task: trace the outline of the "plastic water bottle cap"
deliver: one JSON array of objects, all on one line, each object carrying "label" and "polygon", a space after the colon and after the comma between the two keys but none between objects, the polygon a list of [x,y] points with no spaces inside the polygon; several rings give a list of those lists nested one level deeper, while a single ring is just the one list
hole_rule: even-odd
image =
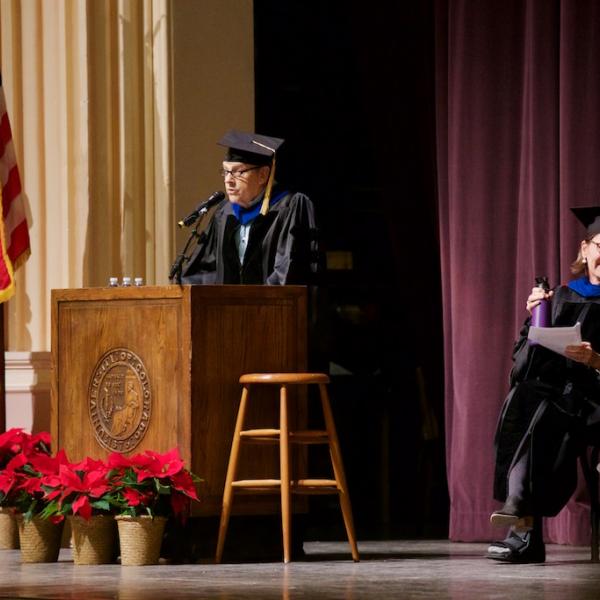
[{"label": "plastic water bottle cap", "polygon": [[109,280],[109,286],[112,287],[118,287],[118,278],[116,277],[110,277]]},{"label": "plastic water bottle cap", "polygon": [[135,277],[134,282],[135,286],[143,286],[144,284],[144,279],[141,277]]},{"label": "plastic water bottle cap", "polygon": [[131,277],[123,277],[122,280],[122,285],[125,286],[131,286]]}]

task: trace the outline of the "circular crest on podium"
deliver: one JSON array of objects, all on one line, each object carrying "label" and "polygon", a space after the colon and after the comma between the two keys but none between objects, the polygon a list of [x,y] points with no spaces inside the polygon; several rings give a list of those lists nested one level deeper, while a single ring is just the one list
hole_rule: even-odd
[{"label": "circular crest on podium", "polygon": [[93,371],[88,388],[88,403],[89,415],[96,440],[102,446],[111,451],[127,453],[133,450],[142,440],[149,426],[152,406],[152,395],[147,369],[139,356],[127,348],[114,348],[105,353],[98,361]]}]

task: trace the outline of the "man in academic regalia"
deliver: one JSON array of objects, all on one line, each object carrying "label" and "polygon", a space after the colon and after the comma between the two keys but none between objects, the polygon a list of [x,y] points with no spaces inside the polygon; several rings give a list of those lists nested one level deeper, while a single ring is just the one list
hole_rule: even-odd
[{"label": "man in academic regalia", "polygon": [[227,197],[219,204],[183,270],[181,283],[196,284],[212,283],[237,284],[266,284],[273,285],[313,283],[317,268],[316,230],[313,204],[305,194],[291,192],[275,184],[275,154],[284,140],[230,129],[218,143],[228,148],[221,168]]}]

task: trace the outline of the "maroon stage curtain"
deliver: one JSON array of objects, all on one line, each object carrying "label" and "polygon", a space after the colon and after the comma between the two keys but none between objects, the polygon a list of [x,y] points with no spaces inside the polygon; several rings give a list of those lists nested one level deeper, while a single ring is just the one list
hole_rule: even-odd
[{"label": "maroon stage curtain", "polygon": [[[487,540],[500,534],[489,527],[489,513],[498,506],[491,497],[494,461],[493,438],[499,409],[507,392],[512,344],[526,315],[525,302],[537,275],[548,275],[552,285],[566,282],[570,277],[569,268],[584,232],[569,211],[570,206],[600,205],[600,3],[593,0],[503,0],[499,1],[441,0],[436,2],[436,75],[441,263],[442,267],[446,392],[447,465],[451,504],[450,538],[454,540]],[[583,487],[558,517],[546,521],[548,541],[582,544],[589,542],[589,512],[581,500]]]}]

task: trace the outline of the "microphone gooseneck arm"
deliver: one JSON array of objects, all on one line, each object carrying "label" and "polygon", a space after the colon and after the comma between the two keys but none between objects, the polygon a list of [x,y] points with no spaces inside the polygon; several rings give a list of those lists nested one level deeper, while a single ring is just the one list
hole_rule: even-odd
[{"label": "microphone gooseneck arm", "polygon": [[216,191],[205,201],[201,203],[188,215],[178,222],[179,228],[188,227],[192,225],[212,207],[222,201],[225,197],[225,193],[221,191]]},{"label": "microphone gooseneck arm", "polygon": [[184,261],[188,260],[187,252],[193,240],[197,238],[200,243],[206,236],[205,232],[199,233],[195,227],[191,232],[183,249],[177,256],[171,267],[169,274],[169,280],[170,280],[177,284],[181,284],[181,278]]},{"label": "microphone gooseneck arm", "polygon": [[[192,230],[182,251],[178,254],[169,271],[169,280],[173,281],[178,284],[181,284],[181,278],[184,262],[190,258],[186,255],[193,240],[197,238],[198,243],[204,239],[206,235],[204,231],[199,234],[196,227]],[[225,193],[221,191],[216,191],[211,194],[207,200],[199,204],[194,211],[177,223],[180,228],[192,226],[198,219],[206,214],[211,207],[221,202],[225,197]]]}]

